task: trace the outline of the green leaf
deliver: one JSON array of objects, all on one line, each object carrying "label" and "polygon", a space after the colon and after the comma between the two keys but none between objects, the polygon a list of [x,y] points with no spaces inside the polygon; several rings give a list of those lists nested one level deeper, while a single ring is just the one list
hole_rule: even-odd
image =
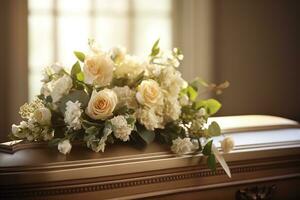
[{"label": "green leaf", "polygon": [[189,97],[189,98],[191,101],[195,101],[198,95],[197,91],[191,86],[188,86],[187,89],[187,93]]},{"label": "green leaf", "polygon": [[88,128],[85,130],[85,133],[93,135],[95,135],[99,133],[99,128],[95,127],[96,126],[92,126]]},{"label": "green leaf", "polygon": [[150,56],[153,57],[159,54],[160,51],[159,44],[160,39],[158,39],[154,44],[152,48],[152,50]]},{"label": "green leaf", "polygon": [[81,72],[81,67],[78,61],[72,66],[71,72],[71,76],[75,78],[76,78],[76,75]]},{"label": "green leaf", "polygon": [[208,115],[212,115],[216,113],[221,107],[222,106],[220,102],[214,99],[209,99],[207,100],[203,100],[196,102],[196,109],[198,109],[202,107],[204,107],[206,110]]},{"label": "green leaf", "polygon": [[78,101],[81,103],[81,108],[85,108],[87,105],[89,101],[89,96],[85,91],[81,90],[73,90],[67,95],[63,97],[60,101],[58,105],[59,108],[62,113],[65,113],[66,107],[66,103],[69,101],[75,102]]},{"label": "green leaf", "polygon": [[221,135],[221,129],[217,122],[213,121],[209,126],[208,128],[208,132],[209,136],[217,136]]},{"label": "green leaf", "polygon": [[212,154],[208,156],[207,160],[207,164],[209,168],[213,171],[217,170],[216,169],[216,161],[215,156],[216,155]]},{"label": "green leaf", "polygon": [[155,138],[155,134],[154,131],[148,130],[144,127],[140,125],[140,126],[137,127],[137,132],[138,134],[143,140],[146,144],[149,144],[153,142]]},{"label": "green leaf", "polygon": [[209,156],[207,155],[211,155],[211,151],[213,140],[210,140],[210,141],[206,143],[204,147],[202,152],[203,154],[204,155]]},{"label": "green leaf", "polygon": [[129,118],[126,118],[127,124],[133,124],[135,122],[135,118],[131,117],[127,117]]},{"label": "green leaf", "polygon": [[84,81],[84,73],[82,71],[76,74],[76,76],[77,80],[80,81]]},{"label": "green leaf", "polygon": [[82,62],[84,62],[85,58],[85,54],[81,52],[77,51],[74,51],[74,54],[78,59],[79,60]]}]

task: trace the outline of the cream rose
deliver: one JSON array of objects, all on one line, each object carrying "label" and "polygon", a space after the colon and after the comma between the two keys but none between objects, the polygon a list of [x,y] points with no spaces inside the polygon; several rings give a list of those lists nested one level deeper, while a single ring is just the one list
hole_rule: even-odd
[{"label": "cream rose", "polygon": [[107,89],[105,89],[98,92],[94,91],[93,92],[86,111],[87,115],[93,119],[105,119],[113,114],[112,112],[113,112],[116,106],[117,102],[118,101],[117,96],[113,90]]},{"label": "cream rose", "polygon": [[155,81],[151,79],[149,79],[141,82],[141,83],[138,87],[138,92],[136,93],[136,97],[139,103],[143,105],[151,106],[156,105],[160,103],[162,99],[162,93],[158,83]]},{"label": "cream rose", "polygon": [[108,85],[111,81],[112,79],[114,66],[113,62],[109,56],[103,53],[99,53],[91,55],[85,58],[83,70],[84,74],[84,82],[88,84],[91,84],[99,86],[104,86]]},{"label": "cream rose", "polygon": [[47,108],[40,108],[36,110],[35,110],[34,114],[34,118],[39,124],[44,125],[50,125],[51,123],[51,111]]},{"label": "cream rose", "polygon": [[224,153],[228,153],[234,149],[235,144],[233,138],[231,136],[227,136],[223,139],[224,140],[219,143],[221,143],[221,147]]}]

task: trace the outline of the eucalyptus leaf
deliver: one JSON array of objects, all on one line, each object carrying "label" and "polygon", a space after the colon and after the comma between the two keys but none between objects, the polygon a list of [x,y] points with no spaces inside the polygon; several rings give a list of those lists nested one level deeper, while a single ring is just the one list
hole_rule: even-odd
[{"label": "eucalyptus leaf", "polygon": [[97,135],[99,132],[99,128],[95,127],[96,126],[92,126],[88,128],[85,130],[85,133],[93,135]]},{"label": "eucalyptus leaf", "polygon": [[62,113],[65,113],[66,107],[66,103],[69,101],[75,102],[78,101],[81,103],[81,107],[84,108],[86,107],[89,101],[89,96],[85,91],[81,90],[73,90],[67,95],[63,97],[60,101],[58,105],[59,108]]},{"label": "eucalyptus leaf", "polygon": [[82,62],[84,62],[85,58],[85,54],[81,52],[77,51],[74,51],[74,54],[78,59],[79,60]]},{"label": "eucalyptus leaf", "polygon": [[149,144],[153,142],[155,138],[155,134],[154,131],[148,130],[144,127],[140,125],[141,126],[136,127],[138,128],[137,131],[138,134],[143,140],[146,144]]},{"label": "eucalyptus leaf", "polygon": [[208,128],[208,132],[209,136],[219,136],[221,133],[221,129],[217,122],[213,121],[209,126]]},{"label": "eucalyptus leaf", "polygon": [[204,156],[205,155],[207,156],[211,155],[212,150],[211,152],[213,140],[210,140],[210,141],[206,143],[204,147],[202,152]]}]

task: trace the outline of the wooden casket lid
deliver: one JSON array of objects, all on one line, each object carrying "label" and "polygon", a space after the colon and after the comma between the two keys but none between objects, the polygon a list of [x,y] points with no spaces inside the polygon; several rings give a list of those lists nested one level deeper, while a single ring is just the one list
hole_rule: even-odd
[{"label": "wooden casket lid", "polygon": [[[211,172],[203,162],[204,157],[200,154],[193,154],[181,156],[177,156],[171,153],[168,146],[153,143],[143,150],[136,149],[127,144],[122,144],[107,146],[105,153],[96,153],[80,145],[74,145],[70,154],[65,156],[59,153],[56,148],[48,148],[44,143],[25,143],[21,142],[16,144],[4,143],[0,144],[0,189],[0,193],[12,187],[17,188],[32,187],[58,185],[62,186],[78,184],[99,183],[107,183],[111,184],[115,181],[117,181],[112,187],[126,187],[130,182],[123,181],[119,182],[117,180],[131,180],[143,177],[151,177],[164,174],[168,174],[177,173],[174,179],[182,177],[177,174],[189,171],[195,171],[203,177],[219,175],[223,177],[222,180],[229,181],[220,165],[215,172]],[[287,159],[289,162],[296,159],[299,163],[300,147],[300,130],[298,122],[278,117],[255,115],[249,116],[232,116],[211,118],[210,121],[217,121],[223,129],[224,133],[230,135],[234,138],[236,146],[232,153],[224,155],[234,177],[236,173],[241,173],[241,171],[254,170],[253,166],[248,165],[251,161],[255,160],[256,164],[269,162],[273,163],[276,159],[281,158]],[[214,139],[215,144],[219,147],[219,140],[223,138],[220,136]]]}]

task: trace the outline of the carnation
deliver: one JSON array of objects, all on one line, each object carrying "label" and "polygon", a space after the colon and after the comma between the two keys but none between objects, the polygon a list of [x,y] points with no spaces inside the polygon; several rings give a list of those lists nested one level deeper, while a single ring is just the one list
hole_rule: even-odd
[{"label": "carnation", "polygon": [[116,78],[127,78],[130,80],[134,79],[140,74],[145,71],[145,65],[141,60],[134,56],[131,56],[127,55],[124,59],[116,68],[114,73],[115,73]]},{"label": "carnation", "polygon": [[71,129],[77,130],[81,129],[81,122],[80,117],[83,111],[81,108],[81,103],[78,101],[75,102],[69,101],[66,104],[66,108],[64,121],[68,124],[68,128],[73,128]]},{"label": "carnation", "polygon": [[150,108],[142,108],[137,111],[137,117],[138,121],[142,124],[149,130],[153,130],[157,128],[164,128],[164,121],[163,116],[157,114],[154,107]]},{"label": "carnation", "polygon": [[165,117],[167,121],[177,120],[179,117],[181,113],[181,106],[177,98],[172,96],[167,96],[164,103],[165,105],[164,114],[165,112]]},{"label": "carnation", "polygon": [[163,68],[160,74],[160,77],[161,87],[166,90],[173,96],[178,96],[179,93],[182,88],[186,87],[187,83],[185,81],[181,76],[181,73],[173,68],[174,67],[166,67],[164,68]]},{"label": "carnation", "polygon": [[136,92],[132,90],[127,86],[122,86],[124,87],[114,87],[112,90],[116,93],[118,100],[117,108],[119,108],[123,106],[127,106],[129,108],[136,109],[138,107],[137,102],[135,96]]},{"label": "carnation", "polygon": [[171,149],[174,153],[175,153],[179,155],[181,155],[192,152],[194,146],[190,139],[191,138],[183,138],[183,139],[179,137],[178,138],[172,141],[173,146],[172,144]]},{"label": "carnation", "polygon": [[128,141],[132,130],[133,130],[133,126],[128,124],[127,125],[127,121],[125,117],[121,115],[117,116],[116,116],[110,120],[112,124],[115,137],[122,140],[123,141]]}]

